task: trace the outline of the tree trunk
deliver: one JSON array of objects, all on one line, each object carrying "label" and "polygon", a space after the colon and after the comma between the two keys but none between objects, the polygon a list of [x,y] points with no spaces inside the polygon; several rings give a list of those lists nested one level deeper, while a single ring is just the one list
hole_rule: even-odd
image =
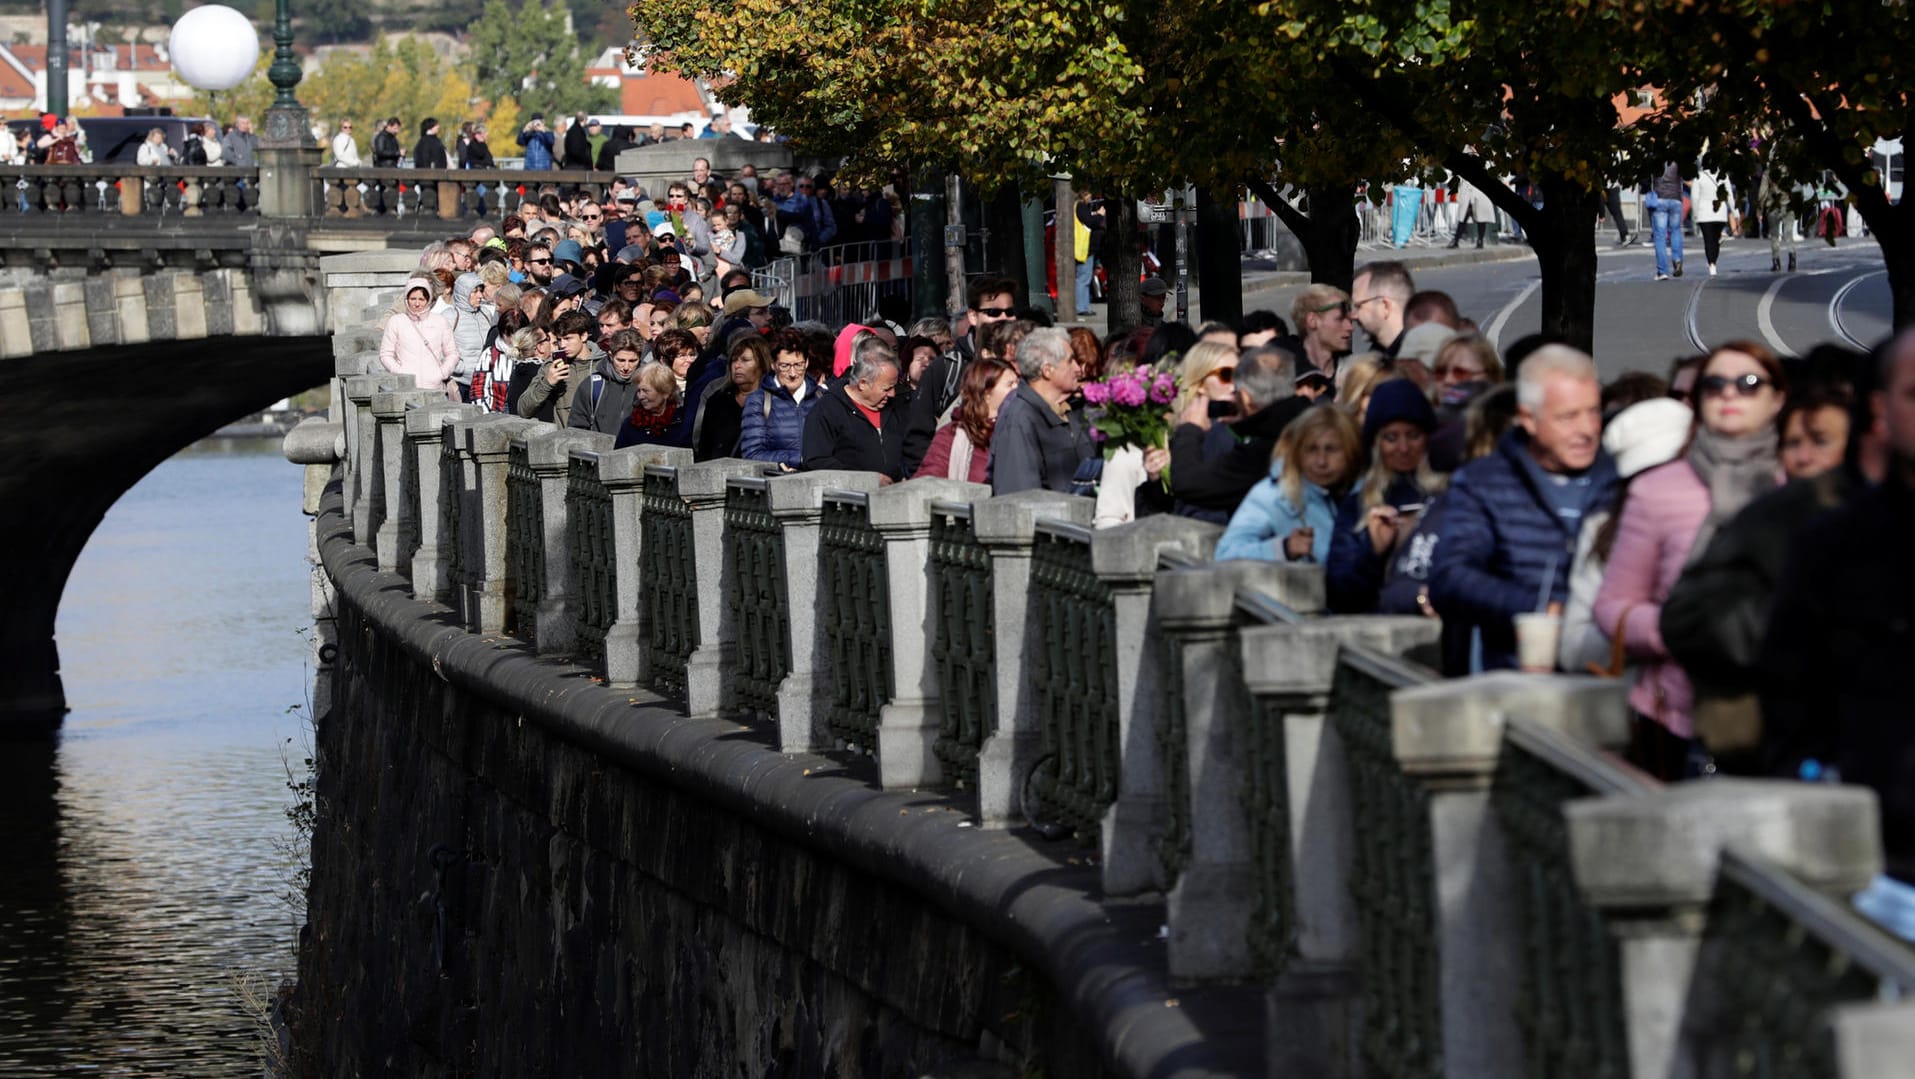
[{"label": "tree trunk", "polygon": [[1542,333],[1558,337],[1585,352],[1592,350],[1597,261],[1595,235],[1591,224],[1602,197],[1555,176],[1538,178],[1544,201],[1536,224],[1529,229],[1541,275]]},{"label": "tree trunk", "polygon": [[1016,184],[1006,183],[998,188],[985,205],[986,227],[989,231],[989,249],[985,271],[1009,278],[1016,282],[1018,297],[1027,296],[1028,278],[1025,261],[1022,196]]},{"label": "tree trunk", "polygon": [[1107,198],[1107,228],[1110,234],[1109,248],[1112,258],[1108,271],[1107,316],[1111,335],[1132,330],[1141,324],[1139,281],[1142,269],[1142,261],[1135,198],[1126,194]]},{"label": "tree trunk", "polygon": [[1306,198],[1311,211],[1307,215],[1295,208],[1269,183],[1254,179],[1247,184],[1297,238],[1304,251],[1313,283],[1329,284],[1348,292],[1353,282],[1356,249],[1360,234],[1360,224],[1350,192],[1346,189],[1324,186],[1306,188]]},{"label": "tree trunk", "polygon": [[1905,196],[1899,204],[1890,204],[1883,198],[1856,198],[1856,205],[1882,253],[1892,296],[1892,321],[1896,332],[1915,324],[1915,206]]},{"label": "tree trunk", "polygon": [[1198,192],[1196,259],[1202,319],[1226,322],[1234,327],[1243,317],[1242,234],[1234,193],[1215,194],[1204,188]]},{"label": "tree trunk", "polygon": [[944,175],[938,171],[927,169],[919,175],[910,197],[908,248],[912,259],[913,319],[943,315],[948,309],[950,283],[946,271],[943,241],[946,210]]}]

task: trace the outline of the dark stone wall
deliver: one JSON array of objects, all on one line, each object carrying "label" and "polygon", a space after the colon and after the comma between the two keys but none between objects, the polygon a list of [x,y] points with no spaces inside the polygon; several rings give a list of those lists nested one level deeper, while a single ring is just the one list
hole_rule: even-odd
[{"label": "dark stone wall", "polygon": [[[347,603],[341,611],[336,708],[320,725],[322,823],[315,836],[309,935],[302,955],[296,1044],[314,1074],[333,1076],[498,1074],[520,1076],[915,1076],[995,1044],[1017,1061],[1070,1032],[1051,1029],[1047,987],[1007,950],[901,888],[796,845],[734,813],[607,762],[507,709],[433,677]],[[1089,1067],[1047,1068],[1048,1074],[1096,1074],[1094,1050],[1065,1056]]]}]

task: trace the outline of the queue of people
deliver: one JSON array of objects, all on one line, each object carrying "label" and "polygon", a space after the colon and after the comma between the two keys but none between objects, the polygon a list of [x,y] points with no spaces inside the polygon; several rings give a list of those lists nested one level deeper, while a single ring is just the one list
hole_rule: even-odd
[{"label": "queue of people", "polygon": [[[1012,280],[973,278],[959,318],[835,327],[790,321],[739,267],[721,271],[687,182],[668,191],[669,215],[653,219],[641,192],[528,206],[493,230],[433,245],[385,329],[380,362],[461,400],[643,443],[690,447],[698,460],[737,456],[783,470],[846,469],[876,472],[883,484],[930,475],[988,484],[993,495],[1040,489],[1096,496],[1100,527],[1164,512],[1224,523],[1216,557],[1322,564],[1333,613],[1414,615],[1442,621],[1442,671],[1453,676],[1503,668],[1626,677],[1635,724],[1631,761],[1667,781],[1725,772],[1848,777],[1883,790],[1891,856],[1915,860],[1915,742],[1892,723],[1891,655],[1910,644],[1908,569],[1889,552],[1915,504],[1915,334],[1905,334],[1868,358],[1831,348],[1788,362],[1753,341],[1730,341],[1660,372],[1630,371],[1604,383],[1590,355],[1535,335],[1498,350],[1445,294],[1419,290],[1400,262],[1360,267],[1350,294],[1319,284],[1299,293],[1287,317],[1256,311],[1239,325],[1164,323],[1104,339],[1023,308]],[[1164,434],[1159,445],[1111,445],[1100,419],[1114,378],[1147,373]],[[1353,352],[1355,327],[1372,348]]]}]

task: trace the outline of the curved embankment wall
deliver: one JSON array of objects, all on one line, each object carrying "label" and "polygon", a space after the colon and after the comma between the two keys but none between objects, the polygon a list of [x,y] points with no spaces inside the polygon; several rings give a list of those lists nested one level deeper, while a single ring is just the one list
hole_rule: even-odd
[{"label": "curved embankment wall", "polygon": [[780,754],[763,736],[730,722],[692,720],[506,639],[467,634],[444,609],[411,599],[403,578],[379,574],[370,552],[352,544],[336,484],[322,500],[315,545],[336,594],[338,644],[332,709],[318,720],[320,818],[293,1018],[296,1050],[317,1075],[410,1074],[764,1076],[1215,1074],[1255,1070],[1260,1047],[1200,1029],[1204,1016],[1253,1032],[1260,996],[1220,988],[1178,996],[1162,981],[1161,904],[1097,902],[1097,874],[1077,849],[975,828],[947,798],[876,790],[851,762]]}]

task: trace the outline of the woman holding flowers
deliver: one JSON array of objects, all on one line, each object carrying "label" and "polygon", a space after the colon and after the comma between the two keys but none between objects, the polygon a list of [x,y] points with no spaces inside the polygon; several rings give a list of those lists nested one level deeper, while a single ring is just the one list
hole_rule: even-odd
[{"label": "woman holding flowers", "polygon": [[1269,477],[1254,486],[1230,520],[1214,554],[1218,560],[1241,559],[1322,563],[1328,556],[1339,499],[1356,471],[1360,450],[1358,431],[1353,420],[1341,409],[1327,404],[1313,407],[1287,427],[1279,441]]},{"label": "woman holding flowers", "polygon": [[1172,504],[1160,480],[1167,465],[1168,408],[1177,396],[1177,385],[1168,361],[1159,369],[1143,366],[1121,371],[1101,382],[1085,383],[1083,390],[1086,403],[1092,406],[1092,438],[1103,445],[1105,457],[1097,489],[1093,523],[1098,529],[1124,523],[1139,517],[1139,499],[1144,507],[1141,515],[1167,511]]}]

